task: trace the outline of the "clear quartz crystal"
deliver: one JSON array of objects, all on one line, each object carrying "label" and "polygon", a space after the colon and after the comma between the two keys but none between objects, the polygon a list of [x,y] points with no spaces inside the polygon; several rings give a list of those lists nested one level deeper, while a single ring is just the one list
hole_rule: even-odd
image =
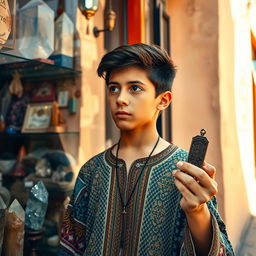
[{"label": "clear quartz crystal", "polygon": [[1,197],[0,195],[0,256],[1,254],[3,241],[4,233],[5,220],[6,216],[6,206],[4,202]]},{"label": "clear quartz crystal", "polygon": [[24,36],[18,40],[18,48],[21,53],[24,57],[32,59],[37,58],[48,58],[54,50],[54,12],[44,1],[40,0],[32,0],[21,8],[19,12],[19,35]]},{"label": "clear quartz crystal", "polygon": [[73,43],[74,29],[74,25],[70,18],[69,17],[64,11],[59,18],[56,20],[55,25],[55,47],[53,55],[54,54],[62,54],[68,56],[73,57]]},{"label": "clear quartz crystal", "polygon": [[10,256],[17,255],[22,256],[23,254],[24,240],[24,227],[25,213],[22,207],[16,199],[15,199],[10,206],[6,214],[6,221],[4,235],[5,233],[4,240],[4,255],[6,256]]},{"label": "clear quartz crystal", "polygon": [[18,199],[15,199],[10,206],[8,210],[9,213],[13,213],[12,212],[16,214],[19,219],[24,222],[25,218],[25,213],[22,207],[18,201],[16,200]]},{"label": "clear quartz crystal", "polygon": [[27,204],[25,214],[25,224],[27,228],[35,230],[39,230],[42,228],[48,204],[48,193],[42,181],[40,181],[34,185],[31,190],[29,194],[29,198]]}]

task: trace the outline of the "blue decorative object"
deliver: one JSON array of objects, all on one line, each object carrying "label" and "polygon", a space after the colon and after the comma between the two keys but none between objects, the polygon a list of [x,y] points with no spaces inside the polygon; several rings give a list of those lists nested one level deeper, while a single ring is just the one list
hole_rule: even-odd
[{"label": "blue decorative object", "polygon": [[49,57],[49,59],[54,60],[54,64],[58,66],[61,66],[69,68],[73,68],[73,57],[71,57],[66,55],[60,54],[56,54],[58,55],[53,55]]},{"label": "blue decorative object", "polygon": [[77,99],[75,98],[70,98],[69,101],[69,113],[71,114],[75,114],[77,111]]},{"label": "blue decorative object", "polygon": [[16,134],[17,132],[18,131],[11,127],[7,127],[9,128],[6,128],[5,132],[8,134]]}]

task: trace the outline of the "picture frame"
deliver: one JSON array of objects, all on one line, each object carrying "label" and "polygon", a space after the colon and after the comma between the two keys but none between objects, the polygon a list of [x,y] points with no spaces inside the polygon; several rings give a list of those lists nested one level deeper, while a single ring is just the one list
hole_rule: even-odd
[{"label": "picture frame", "polygon": [[61,90],[58,92],[58,96],[57,98],[58,104],[60,108],[66,108],[68,107],[69,95],[69,91],[67,90]]},{"label": "picture frame", "polygon": [[45,81],[36,88],[33,93],[31,100],[31,102],[50,102],[55,100],[55,92],[54,88],[52,84],[46,81]]},{"label": "picture frame", "polygon": [[51,102],[45,102],[43,103],[32,103],[28,104],[26,111],[24,120],[22,128],[22,133],[38,133],[47,132],[49,127],[50,127],[52,114],[53,107],[53,103]]}]

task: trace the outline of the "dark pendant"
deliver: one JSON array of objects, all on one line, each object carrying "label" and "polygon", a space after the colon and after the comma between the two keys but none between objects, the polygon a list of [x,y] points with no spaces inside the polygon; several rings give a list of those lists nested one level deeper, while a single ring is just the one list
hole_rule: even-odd
[{"label": "dark pendant", "polygon": [[125,234],[126,217],[127,211],[126,213],[126,208],[124,205],[122,213],[122,225],[121,223],[122,227],[121,236],[120,244],[120,248],[124,248]]},{"label": "dark pendant", "polygon": [[203,128],[200,132],[201,135],[196,136],[192,138],[192,140],[188,157],[188,162],[200,168],[202,167],[206,153],[209,141],[208,140],[204,135],[206,134],[206,132]]},{"label": "dark pendant", "polygon": [[123,207],[122,215],[123,214],[127,214],[126,209],[126,207]]}]

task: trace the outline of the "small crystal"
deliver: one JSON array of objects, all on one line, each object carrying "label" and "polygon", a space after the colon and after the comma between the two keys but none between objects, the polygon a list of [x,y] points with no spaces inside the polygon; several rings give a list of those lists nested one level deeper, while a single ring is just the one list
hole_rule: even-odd
[{"label": "small crystal", "polygon": [[6,215],[6,222],[4,234],[5,234],[4,243],[4,255],[6,256],[19,255],[23,255],[24,235],[24,225],[25,213],[22,207],[16,199],[15,199],[9,208]]},{"label": "small crystal", "polygon": [[45,216],[47,210],[48,200],[48,193],[42,181],[40,181],[34,185],[31,190],[29,194],[29,198],[27,203],[25,217],[25,223],[26,227],[27,227],[34,230],[39,230],[42,228]]},{"label": "small crystal", "polygon": [[0,195],[0,256],[1,254],[2,247],[4,232],[5,221],[6,211],[6,206],[4,202],[1,197]]}]

